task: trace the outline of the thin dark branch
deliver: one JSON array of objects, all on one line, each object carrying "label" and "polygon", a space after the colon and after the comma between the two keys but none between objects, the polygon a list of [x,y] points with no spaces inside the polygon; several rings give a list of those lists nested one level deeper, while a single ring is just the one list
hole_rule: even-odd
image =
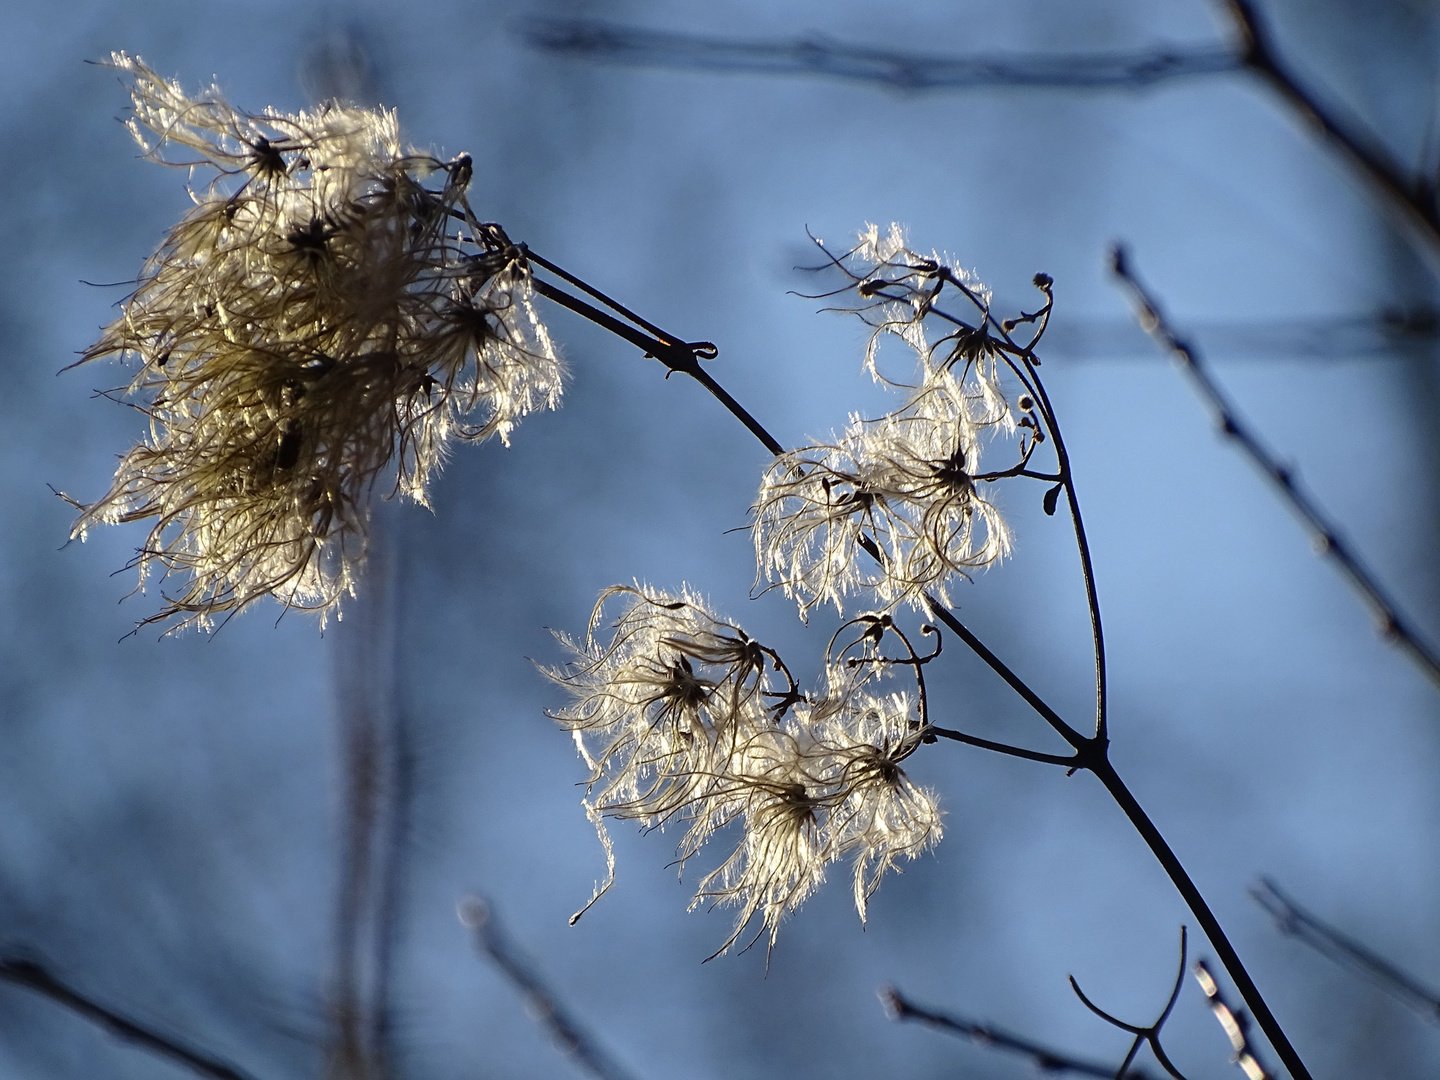
[{"label": "thin dark branch", "polygon": [[1042,763],[1052,764],[1072,769],[1080,767],[1079,759],[1074,755],[1056,755],[993,741],[955,730],[931,725],[927,732],[938,737],[1006,755]]},{"label": "thin dark branch", "polygon": [[697,351],[710,343],[686,343],[667,334],[662,338],[650,336],[576,297],[542,281],[536,279],[533,284],[537,292],[644,350],[646,355],[657,359],[671,371],[685,374],[696,380],[752,432],[773,455],[784,454],[784,447],[698,364]]},{"label": "thin dark branch", "polygon": [[1261,1065],[1249,1045],[1246,1019],[1243,1014],[1234,1010],[1227,1004],[1219,987],[1204,962],[1200,961],[1194,965],[1194,974],[1209,1002],[1212,1011],[1231,1043],[1235,1062],[1245,1073],[1248,1080],[1273,1080],[1273,1075]]},{"label": "thin dark branch", "polygon": [[632,66],[781,75],[822,76],[910,91],[996,87],[1138,90],[1171,80],[1237,71],[1242,65],[1232,49],[1214,46],[1162,46],[1147,50],[1116,52],[994,55],[961,57],[916,54],[841,43],[815,35],[792,41],[753,41],[663,32],[590,20],[564,19],[530,19],[518,26],[520,34],[534,49]]},{"label": "thin dark branch", "polygon": [[[879,993],[888,1014],[894,1020],[917,1022],[943,1032],[968,1039],[977,1044],[1028,1057],[1035,1068],[1043,1073],[1060,1075],[1069,1074],[1115,1080],[1117,1072],[1115,1067],[1087,1060],[1052,1049],[1025,1037],[1014,1034],[996,1026],[930,1010],[907,999],[894,986],[884,986]],[[1121,1075],[1129,1080],[1150,1080],[1150,1074],[1141,1069],[1128,1068]]]},{"label": "thin dark branch", "polygon": [[1166,319],[1158,302],[1133,272],[1126,249],[1118,244],[1112,251],[1113,272],[1131,296],[1140,325],[1175,359],[1211,412],[1219,430],[1248,456],[1307,529],[1319,554],[1328,556],[1357,592],[1376,618],[1381,634],[1398,647],[1440,688],[1440,654],[1424,640],[1416,627],[1400,612],[1397,604],[1310,493],[1300,483],[1293,468],[1283,464],[1239,414],[1193,345],[1180,338]]},{"label": "thin dark branch", "polygon": [[1422,236],[1433,266],[1440,253],[1440,213],[1433,184],[1410,173],[1358,119],[1344,115],[1335,103],[1325,101],[1296,77],[1279,53],[1273,39],[1253,0],[1220,0],[1235,27],[1239,63],[1266,82],[1306,125],[1336,149],[1382,197],[1383,202],[1399,216],[1403,223]]},{"label": "thin dark branch", "polygon": [[[935,597],[927,595],[925,599],[931,614],[955,634],[984,662],[994,671],[1058,733],[1080,753],[1093,753],[1094,741],[1070,725],[1030,687],[1002,661],[949,610],[939,603]],[[1087,760],[1072,763],[1077,767],[1088,767]]]},{"label": "thin dark branch", "polygon": [[1440,1021],[1440,994],[1397,966],[1384,959],[1362,944],[1298,905],[1269,878],[1263,878],[1249,893],[1272,917],[1281,933],[1293,937],[1343,966],[1368,978],[1383,990],[1432,1021]]},{"label": "thin dark branch", "polygon": [[18,957],[0,958],[0,980],[34,991],[104,1029],[113,1036],[141,1047],[190,1069],[198,1075],[218,1080],[253,1080],[249,1075],[211,1055],[136,1023],[91,1000],[57,979],[36,961]]},{"label": "thin dark branch", "polygon": [[566,1008],[531,964],[522,955],[499,926],[491,905],[480,897],[470,896],[461,901],[458,911],[461,922],[471,931],[477,949],[497,967],[524,996],[532,1016],[547,1029],[559,1050],[574,1061],[577,1066],[598,1080],[632,1080],[632,1076],[617,1064],[595,1038]]},{"label": "thin dark branch", "polygon": [[1107,1023],[1135,1037],[1121,1069],[1115,1075],[1115,1080],[1123,1080],[1124,1071],[1142,1046],[1149,1045],[1157,1060],[1173,1080],[1187,1080],[1170,1061],[1160,1041],[1162,1030],[1171,1015],[1183,984],[1188,950],[1187,929],[1181,926],[1178,971],[1170,994],[1158,1018],[1148,1026],[1134,1025],[1121,1020],[1096,1005],[1082,990],[1073,975],[1069,976],[1070,986],[1083,1005],[1095,1015]]}]

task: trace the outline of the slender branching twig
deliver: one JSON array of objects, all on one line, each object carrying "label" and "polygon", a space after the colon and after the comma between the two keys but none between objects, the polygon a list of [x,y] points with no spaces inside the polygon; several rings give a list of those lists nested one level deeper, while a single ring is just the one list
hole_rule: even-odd
[{"label": "slender branching twig", "polygon": [[1109,90],[1138,90],[1175,79],[1237,71],[1242,63],[1231,49],[1211,45],[1186,47],[1164,46],[1152,50],[1041,55],[1021,54],[959,57],[929,56],[841,43],[816,36],[790,41],[751,41],[656,31],[584,19],[530,19],[519,25],[519,33],[533,47],[543,51],[638,66],[780,75],[817,75],[911,91],[976,88],[993,86]]},{"label": "slender branching twig", "polygon": [[573,1060],[581,1069],[598,1080],[632,1080],[632,1075],[616,1064],[612,1057],[560,1001],[554,992],[499,926],[492,904],[479,897],[469,895],[458,904],[459,919],[471,932],[477,949],[502,972],[524,997],[533,1016],[549,1033],[558,1049]]},{"label": "slender branching twig", "polygon": [[[937,265],[930,269],[938,279],[934,294],[926,303],[926,312],[964,329],[969,325],[933,305],[941,284],[950,284],[985,313],[986,327],[999,336],[994,340],[1015,375],[1035,397],[1056,451],[1081,561],[1095,647],[1096,687],[1096,730],[1088,737],[1068,723],[933,595],[924,596],[932,615],[952,631],[1074,749],[1074,755],[1064,758],[997,744],[985,747],[1014,756],[1091,772],[1103,785],[1152,852],[1196,918],[1257,1021],[1294,1080],[1312,1080],[1309,1073],[1188,871],[1109,761],[1105,706],[1105,658],[1096,586],[1073,476],[1052,406],[1040,379],[1033,347],[1043,334],[1051,306],[1049,277],[1037,274],[1035,281],[1048,300],[1038,313],[1005,323],[995,319],[982,299],[945,268]],[[713,344],[691,345],[661,331],[648,335],[564,291],[537,280],[535,290],[647,351],[671,369],[694,376],[773,453],[782,454],[784,446],[699,367],[696,356],[716,354]],[[563,278],[635,322],[640,320],[567,272]],[[1022,323],[1038,324],[1029,343],[1018,343],[1011,333]],[[873,556],[880,555],[873,542],[862,541],[862,547]],[[956,740],[978,746],[982,741],[968,737]],[[869,294],[886,299],[882,291]]]},{"label": "slender branching twig", "polygon": [[1093,1003],[1081,989],[1073,975],[1069,977],[1071,988],[1084,1006],[1105,1022],[1134,1036],[1131,1046],[1119,1069],[1114,1074],[1115,1080],[1122,1080],[1127,1075],[1136,1075],[1132,1072],[1127,1072],[1141,1048],[1148,1044],[1156,1059],[1169,1076],[1177,1080],[1186,1079],[1173,1064],[1161,1045],[1160,1036],[1164,1025],[1169,1018],[1178,999],[1184,980],[1186,961],[1188,956],[1186,928],[1182,926],[1178,969],[1172,990],[1160,1015],[1154,1022],[1146,1026],[1133,1025],[1117,1018]]},{"label": "slender branching twig", "polygon": [[1202,960],[1194,965],[1194,974],[1209,1002],[1212,1011],[1231,1043],[1235,1062],[1245,1073],[1248,1080],[1274,1080],[1273,1075],[1260,1064],[1249,1044],[1246,1019],[1243,1013],[1231,1009],[1224,999],[1218,984]]},{"label": "slender branching twig", "polygon": [[1047,1075],[1071,1074],[1109,1080],[1150,1080],[1150,1075],[1142,1069],[1129,1067],[1128,1062],[1118,1070],[1111,1066],[1054,1050],[1026,1037],[1014,1034],[994,1025],[935,1011],[912,1002],[893,986],[883,986],[878,993],[889,1016],[894,1020],[916,1022],[940,1031],[970,1040],[976,1044],[1027,1057],[1038,1071]]},{"label": "slender branching twig", "polygon": [[1296,939],[1345,967],[1366,977],[1386,992],[1431,1021],[1440,1021],[1440,994],[1407,972],[1386,960],[1353,938],[1325,922],[1300,906],[1267,877],[1250,890],[1250,894],[1273,918],[1280,932]]},{"label": "slender branching twig", "polygon": [[1122,244],[1112,248],[1112,271],[1130,294],[1140,325],[1174,358],[1214,417],[1218,429],[1251,460],[1310,533],[1317,552],[1329,558],[1350,583],[1377,620],[1381,634],[1403,651],[1435,685],[1440,686],[1440,654],[1425,640],[1412,622],[1401,614],[1398,605],[1314,498],[1300,483],[1293,468],[1284,464],[1241,417],[1195,347],[1180,337],[1167,320],[1158,301],[1139,279]]},{"label": "slender branching twig", "polygon": [[0,956],[0,980],[34,991],[100,1027],[121,1040],[132,1043],[212,1080],[253,1080],[250,1076],[214,1056],[124,1017],[87,997],[55,977],[40,964],[29,958]]}]

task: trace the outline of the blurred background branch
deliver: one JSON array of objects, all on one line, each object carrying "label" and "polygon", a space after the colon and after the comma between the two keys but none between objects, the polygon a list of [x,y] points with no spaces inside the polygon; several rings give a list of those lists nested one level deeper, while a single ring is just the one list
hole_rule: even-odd
[{"label": "blurred background branch", "polygon": [[1382,637],[1393,643],[1440,689],[1440,654],[1422,635],[1417,626],[1401,612],[1396,601],[1314,497],[1299,481],[1295,467],[1283,463],[1242,418],[1192,342],[1182,339],[1166,319],[1160,303],[1135,274],[1124,245],[1113,247],[1111,261],[1113,273],[1131,298],[1139,325],[1149,333],[1157,345],[1174,359],[1212,415],[1219,431],[1245,454],[1304,525],[1318,554],[1328,557],[1357,592],[1376,620]]},{"label": "blurred background branch", "polygon": [[14,956],[0,958],[0,980],[35,992],[105,1030],[114,1037],[149,1051],[210,1080],[254,1080],[249,1075],[205,1052],[130,1019],[102,1005],[62,982],[35,960]]},{"label": "blurred background branch", "polygon": [[461,923],[471,931],[477,950],[495,966],[524,997],[528,1010],[538,1023],[548,1031],[556,1048],[585,1072],[598,1080],[635,1080],[634,1076],[617,1064],[610,1053],[561,1000],[554,989],[524,956],[500,926],[492,905],[482,898],[473,895],[462,899],[457,909]]},{"label": "blurred background branch", "polygon": [[1303,908],[1281,890],[1272,879],[1266,877],[1250,890],[1250,895],[1271,916],[1280,932],[1299,941],[1346,968],[1363,976],[1389,994],[1432,1022],[1440,1021],[1440,994],[1403,969],[1381,957],[1371,949]]},{"label": "blurred background branch", "polygon": [[517,24],[517,32],[533,49],[621,65],[774,75],[820,76],[883,86],[900,91],[1010,87],[1069,89],[1143,89],[1165,81],[1240,70],[1241,62],[1230,48],[1211,46],[1164,46],[1151,50],[1112,53],[1026,54],[956,57],[916,54],[847,44],[815,34],[790,41],[760,41],[665,32],[589,19],[532,18]]}]

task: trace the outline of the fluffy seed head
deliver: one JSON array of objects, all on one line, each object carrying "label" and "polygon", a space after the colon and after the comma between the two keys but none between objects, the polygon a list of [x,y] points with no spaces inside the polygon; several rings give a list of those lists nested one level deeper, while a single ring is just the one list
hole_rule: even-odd
[{"label": "fluffy seed head", "polygon": [[82,360],[119,355],[140,364],[127,392],[150,419],[147,436],[122,458],[109,493],[82,510],[73,532],[81,537],[94,524],[149,520],[150,534],[134,560],[143,581],[152,571],[178,584],[152,621],[170,619],[201,624],[271,594],[289,606],[326,611],[351,587],[365,548],[369,499],[377,482],[420,502],[452,439],[507,438],[521,415],[559,404],[563,366],[533,306],[529,271],[522,254],[497,227],[478,223],[464,198],[473,163],[402,152],[394,112],[331,105],[296,114],[237,111],[213,88],[189,96],[136,58],[115,53],[112,64],[131,79],[134,116],[128,126],[150,158],[191,169],[193,208],[170,230],[113,322]]},{"label": "fluffy seed head", "polygon": [[[824,691],[802,694],[780,656],[716,615],[688,588],[675,595],[646,588],[617,586],[602,595],[583,644],[561,639],[574,656],[570,665],[546,673],[570,692],[573,704],[551,715],[572,733],[591,772],[586,807],[610,853],[602,818],[635,819],[650,828],[677,823],[685,830],[678,846],[682,865],[727,826],[739,831],[737,845],[699,884],[693,904],[721,903],[738,908],[734,931],[719,951],[728,950],[756,918],[773,946],[781,921],[822,883],[830,863],[852,858],[856,904],[861,916],[883,873],[939,841],[941,826],[933,795],[909,782],[900,763],[920,745],[927,727],[906,694],[876,695],[872,685],[883,673],[870,641],[860,663],[829,661]],[[613,879],[613,857],[609,875],[594,896],[602,895]]]}]

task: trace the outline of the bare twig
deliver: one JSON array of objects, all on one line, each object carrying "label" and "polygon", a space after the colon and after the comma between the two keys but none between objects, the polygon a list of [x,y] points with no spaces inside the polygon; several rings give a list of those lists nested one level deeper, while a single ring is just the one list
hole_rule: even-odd
[{"label": "bare twig", "polygon": [[1247,1035],[1247,1023],[1244,1014],[1231,1009],[1224,999],[1217,983],[1204,963],[1200,961],[1196,963],[1193,970],[1197,980],[1209,1000],[1211,1009],[1231,1043],[1235,1062],[1245,1073],[1248,1080],[1274,1080],[1273,1074],[1264,1069],[1249,1046]]},{"label": "bare twig", "polygon": [[934,1029],[971,1040],[975,1044],[1028,1057],[1037,1070],[1048,1075],[1070,1074],[1110,1080],[1150,1080],[1150,1075],[1143,1070],[1122,1065],[1119,1072],[1112,1066],[1084,1059],[1052,1049],[1032,1040],[987,1023],[979,1022],[928,1009],[909,1000],[895,987],[886,985],[880,989],[879,995],[888,1015],[894,1020],[918,1022]]},{"label": "bare twig", "polygon": [[1386,206],[1425,241],[1422,251],[1429,256],[1432,267],[1440,268],[1440,208],[1433,180],[1409,172],[1357,118],[1346,116],[1335,103],[1323,101],[1320,95],[1299,80],[1280,55],[1272,37],[1253,0],[1220,0],[1235,28],[1239,63],[1266,82],[1304,123],[1338,151],[1381,196]]},{"label": "bare twig", "polygon": [[211,1055],[128,1019],[88,998],[56,978],[37,962],[21,957],[2,957],[0,961],[0,980],[34,991],[104,1029],[113,1036],[141,1047],[212,1080],[253,1080],[249,1075]]},{"label": "bare twig", "polygon": [[1186,927],[1181,926],[1180,955],[1177,974],[1170,994],[1160,1015],[1152,1024],[1145,1026],[1134,1025],[1121,1020],[1094,1004],[1081,989],[1073,975],[1068,977],[1071,988],[1084,1006],[1105,1022],[1134,1036],[1130,1049],[1115,1076],[1115,1080],[1122,1080],[1142,1046],[1149,1045],[1156,1059],[1173,1080],[1186,1080],[1171,1061],[1160,1043],[1161,1032],[1176,1003],[1183,983],[1188,952]]},{"label": "bare twig", "polygon": [[1383,990],[1432,1021],[1440,1021],[1440,994],[1400,968],[1384,959],[1368,948],[1298,905],[1269,878],[1262,878],[1249,894],[1271,915],[1281,933],[1293,937],[1340,964],[1368,978]]},{"label": "bare twig", "polygon": [[751,41],[662,32],[584,19],[531,19],[519,25],[519,33],[534,49],[622,64],[673,69],[693,69],[776,75],[818,75],[909,91],[987,87],[991,86],[1109,90],[1142,89],[1171,80],[1240,70],[1241,61],[1230,48],[1212,46],[1166,46],[1144,51],[1042,54],[1020,54],[959,57],[914,54],[839,43],[816,35],[792,41]]},{"label": "bare twig", "polygon": [[1301,82],[1285,62],[1253,0],[1219,0],[1234,27],[1234,45],[1161,46],[1141,51],[1041,54],[1021,53],[963,57],[928,55],[844,44],[816,36],[790,41],[751,41],[658,31],[591,20],[533,19],[518,25],[519,34],[535,49],[614,63],[658,68],[827,77],[909,91],[972,89],[990,87],[1139,91],[1177,79],[1250,72],[1267,84],[1299,119],[1339,153],[1380,196],[1383,203],[1421,240],[1421,250],[1440,273],[1440,203],[1434,178],[1407,170],[1361,122]]},{"label": "bare twig", "polygon": [[1382,635],[1401,650],[1440,688],[1440,653],[1427,643],[1366,565],[1308,491],[1299,482],[1293,468],[1282,463],[1243,420],[1194,347],[1179,336],[1166,319],[1158,302],[1133,272],[1126,249],[1120,244],[1112,249],[1112,270],[1131,296],[1140,325],[1175,359],[1211,412],[1220,431],[1245,453],[1310,532],[1317,553],[1330,557],[1374,615]]},{"label": "bare twig", "polygon": [[586,1072],[599,1080],[632,1080],[631,1075],[617,1064],[595,1038],[565,1007],[528,960],[524,958],[499,925],[492,906],[479,896],[468,896],[459,903],[457,912],[462,924],[471,930],[477,949],[497,967],[524,996],[533,1016],[548,1030],[557,1048]]}]

